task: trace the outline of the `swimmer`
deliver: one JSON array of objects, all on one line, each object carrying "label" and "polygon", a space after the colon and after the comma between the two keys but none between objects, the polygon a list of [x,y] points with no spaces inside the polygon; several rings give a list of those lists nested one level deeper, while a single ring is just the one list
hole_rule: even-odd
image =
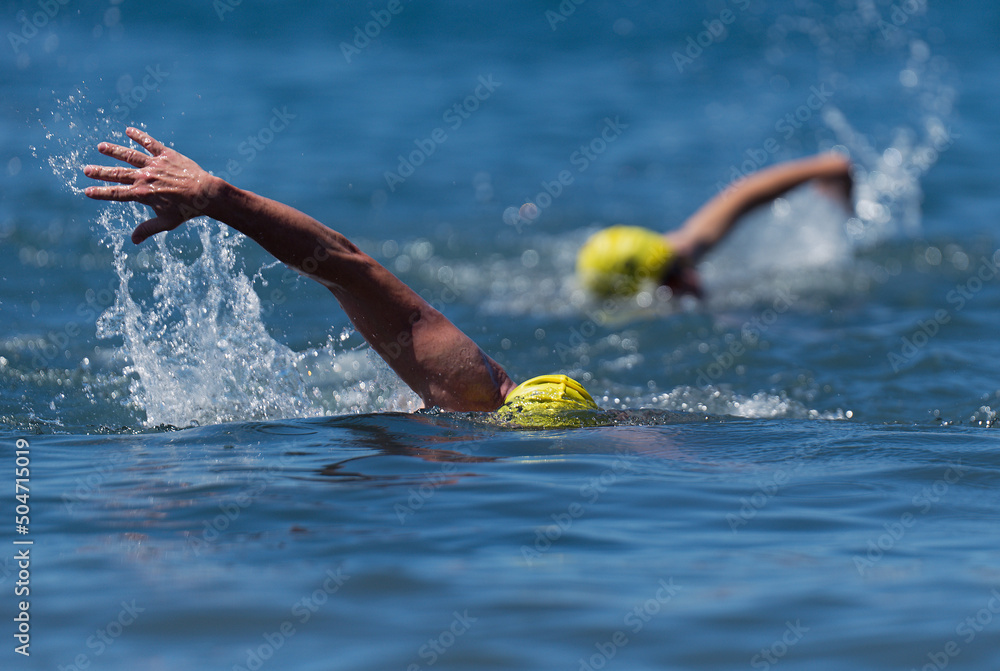
[{"label": "swimmer", "polygon": [[695,264],[730,232],[737,221],[753,209],[771,201],[805,182],[814,181],[821,190],[842,203],[848,212],[852,211],[852,182],[850,161],[839,154],[827,153],[784,163],[761,170],[731,184],[699,209],[676,230],[661,233],[634,226],[614,226],[597,232],[589,238],[577,255],[577,275],[582,285],[600,297],[628,297],[636,293],[645,281],[669,287],[675,296],[688,294],[701,298],[703,294]]},{"label": "swimmer", "polygon": [[154,235],[177,228],[186,221],[199,216],[210,216],[252,239],[280,261],[329,289],[363,337],[427,406],[452,411],[497,411],[497,421],[538,428],[591,425],[586,415],[593,415],[599,408],[580,383],[562,375],[541,376],[518,385],[463,332],[404,283],[341,234],[292,207],[236,187],[202,169],[199,165],[138,129],[128,128],[125,134],[147,151],[101,142],[97,151],[129,165],[110,167],[86,165],[84,175],[112,184],[85,188],[85,195],[96,200],[137,202],[151,207],[155,216],[138,225],[130,237],[136,245]]}]

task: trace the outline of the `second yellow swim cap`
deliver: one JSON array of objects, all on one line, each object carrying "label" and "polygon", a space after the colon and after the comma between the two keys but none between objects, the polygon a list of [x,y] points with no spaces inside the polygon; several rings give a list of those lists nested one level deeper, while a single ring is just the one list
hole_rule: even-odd
[{"label": "second yellow swim cap", "polygon": [[601,296],[631,296],[638,291],[642,282],[647,280],[658,281],[662,279],[675,257],[675,251],[660,233],[645,228],[630,226],[613,226],[597,232],[588,239],[578,253],[576,268],[577,274],[584,287]]},{"label": "second yellow swim cap", "polygon": [[587,426],[594,426],[602,423],[594,412],[600,409],[591,396],[580,383],[564,375],[544,375],[533,378],[522,383],[509,392],[504,403],[495,413],[502,419],[526,428],[557,428]]}]

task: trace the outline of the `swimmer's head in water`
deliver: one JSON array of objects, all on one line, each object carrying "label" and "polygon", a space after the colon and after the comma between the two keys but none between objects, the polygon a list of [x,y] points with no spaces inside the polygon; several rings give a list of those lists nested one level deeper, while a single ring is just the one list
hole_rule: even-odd
[{"label": "swimmer's head in water", "polygon": [[597,232],[588,239],[578,253],[576,271],[581,283],[589,290],[601,296],[630,296],[636,293],[644,281],[660,282],[664,279],[675,259],[675,251],[660,233],[645,228],[629,226],[614,226]]},{"label": "swimmer's head in water", "polygon": [[522,383],[509,392],[504,403],[495,413],[503,420],[527,428],[560,428],[598,425],[602,423],[595,412],[600,409],[591,396],[580,383],[564,375],[542,375]]}]

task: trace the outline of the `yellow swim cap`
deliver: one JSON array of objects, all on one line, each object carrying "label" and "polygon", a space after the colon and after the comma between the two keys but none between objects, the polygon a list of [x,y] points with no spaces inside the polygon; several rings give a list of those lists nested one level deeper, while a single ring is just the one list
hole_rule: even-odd
[{"label": "yellow swim cap", "polygon": [[636,293],[644,280],[659,281],[664,275],[676,256],[674,250],[661,234],[645,228],[630,226],[614,226],[597,232],[588,239],[578,253],[576,270],[582,284],[591,291],[602,296],[630,296]]},{"label": "yellow swim cap", "polygon": [[594,412],[600,409],[591,396],[580,383],[564,375],[544,375],[530,379],[514,388],[507,396],[504,403],[496,412],[500,418],[526,428],[558,428],[588,426],[594,426],[602,423]]}]

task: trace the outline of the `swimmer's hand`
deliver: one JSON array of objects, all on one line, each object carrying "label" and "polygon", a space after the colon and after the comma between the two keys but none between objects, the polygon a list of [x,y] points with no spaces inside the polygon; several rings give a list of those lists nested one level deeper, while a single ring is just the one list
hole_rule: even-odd
[{"label": "swimmer's hand", "polygon": [[816,156],[819,175],[815,181],[817,189],[844,207],[848,214],[854,214],[853,197],[853,180],[850,160],[842,155],[834,153]]},{"label": "swimmer's hand", "polygon": [[132,127],[126,129],[126,135],[146,149],[148,153],[102,141],[97,147],[101,154],[129,163],[133,168],[119,166],[111,167],[89,165],[84,168],[84,175],[107,182],[114,182],[118,186],[93,186],[85,189],[85,195],[96,200],[135,201],[151,207],[156,216],[137,226],[130,239],[137,245],[154,234],[175,229],[187,220],[203,215],[213,195],[219,192],[222,182],[208,173],[189,158],[167,147],[144,132]]}]

